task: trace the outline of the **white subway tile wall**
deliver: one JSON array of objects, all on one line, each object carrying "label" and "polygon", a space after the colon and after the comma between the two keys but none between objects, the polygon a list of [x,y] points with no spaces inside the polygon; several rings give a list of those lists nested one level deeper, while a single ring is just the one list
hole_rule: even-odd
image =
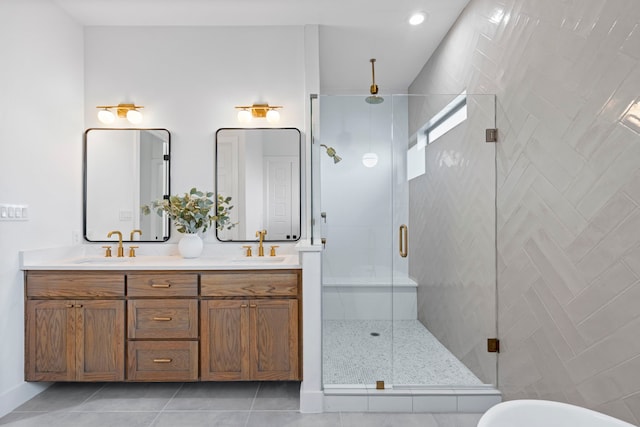
[{"label": "white subway tile wall", "polygon": [[[410,93],[456,93],[466,88],[468,93],[496,93],[499,141],[497,145],[498,289],[499,335],[502,341],[498,380],[505,399],[544,398],[569,402],[598,410],[636,424],[640,423],[640,221],[640,135],[630,111],[640,100],[640,2],[632,0],[472,0],[440,47],[410,87]],[[474,302],[451,292],[449,305],[459,304],[470,309]],[[447,334],[443,340],[430,323],[430,330],[450,348],[456,348],[456,333]],[[458,330],[462,319],[448,318],[443,323]]]}]

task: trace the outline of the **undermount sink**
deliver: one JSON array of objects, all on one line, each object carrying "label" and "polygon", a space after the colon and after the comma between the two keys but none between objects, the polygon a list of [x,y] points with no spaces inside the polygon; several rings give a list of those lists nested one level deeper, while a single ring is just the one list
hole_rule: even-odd
[{"label": "undermount sink", "polygon": [[233,259],[232,262],[239,263],[279,263],[285,261],[285,256],[265,256],[261,257],[257,256],[253,256],[251,257],[242,257]]}]

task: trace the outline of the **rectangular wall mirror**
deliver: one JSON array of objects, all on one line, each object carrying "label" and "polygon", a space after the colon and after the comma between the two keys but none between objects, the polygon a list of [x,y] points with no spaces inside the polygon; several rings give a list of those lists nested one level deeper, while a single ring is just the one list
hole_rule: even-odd
[{"label": "rectangular wall mirror", "polygon": [[237,224],[232,229],[216,230],[217,239],[223,242],[257,241],[256,232],[260,230],[267,230],[264,241],[292,241],[300,239],[301,219],[301,176],[300,172],[301,134],[297,128],[222,128],[217,131],[215,140],[216,162],[216,193],[224,198],[231,197],[230,204],[234,207],[229,211],[231,223]]},{"label": "rectangular wall mirror", "polygon": [[84,144],[84,236],[87,241],[94,242],[112,241],[106,237],[110,231],[116,230],[121,231],[124,241],[163,242],[169,239],[169,221],[166,216],[160,217],[153,212],[148,215],[142,213],[141,207],[169,194],[170,166],[170,132],[165,129],[89,129],[85,131]]}]

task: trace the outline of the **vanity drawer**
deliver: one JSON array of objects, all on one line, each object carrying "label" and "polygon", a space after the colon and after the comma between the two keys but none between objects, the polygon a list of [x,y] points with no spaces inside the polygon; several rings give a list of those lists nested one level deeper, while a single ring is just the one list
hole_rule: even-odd
[{"label": "vanity drawer", "polygon": [[275,270],[271,271],[251,272],[227,272],[204,274],[201,275],[201,296],[218,297],[249,296],[249,297],[270,296],[275,296],[279,297],[288,296],[297,296],[298,292],[299,274],[299,270]]},{"label": "vanity drawer", "polygon": [[128,341],[127,380],[138,381],[196,381],[198,377],[198,341]]},{"label": "vanity drawer", "polygon": [[54,298],[58,297],[71,298],[98,298],[124,297],[124,273],[103,272],[67,272],[37,271],[29,271],[26,275],[26,293],[27,297],[38,298]]},{"label": "vanity drawer", "polygon": [[193,299],[161,300],[149,299],[127,301],[128,319],[128,339],[194,339],[198,337],[198,301]]},{"label": "vanity drawer", "polygon": [[135,297],[164,297],[197,296],[198,292],[198,276],[196,273],[182,274],[127,274],[127,295]]}]

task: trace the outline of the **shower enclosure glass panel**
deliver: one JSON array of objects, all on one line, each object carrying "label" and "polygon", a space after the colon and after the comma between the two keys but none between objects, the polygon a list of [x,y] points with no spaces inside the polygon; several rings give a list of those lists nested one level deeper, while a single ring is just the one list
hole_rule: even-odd
[{"label": "shower enclosure glass panel", "polygon": [[[386,387],[421,386],[472,386],[496,383],[496,356],[486,352],[486,339],[496,336],[495,267],[495,146],[485,142],[485,129],[495,127],[495,99],[489,95],[392,95],[377,104],[365,103],[365,96],[320,96],[312,100],[312,239],[325,242],[322,265],[323,307],[323,378],[325,386],[369,387],[383,380]],[[463,117],[462,101],[467,118],[432,142],[429,138],[450,116]]]}]

